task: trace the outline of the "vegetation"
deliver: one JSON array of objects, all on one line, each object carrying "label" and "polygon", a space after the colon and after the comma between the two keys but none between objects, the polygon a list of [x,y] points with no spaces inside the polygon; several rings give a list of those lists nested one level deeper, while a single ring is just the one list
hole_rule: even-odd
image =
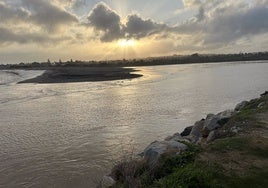
[{"label": "vegetation", "polygon": [[199,63],[219,62],[242,61],[264,60],[268,60],[268,52],[258,52],[256,53],[250,53],[228,54],[200,54],[196,53],[191,55],[186,55],[182,56],[178,55],[160,57],[156,57],[140,59],[135,59],[127,60],[125,59],[121,60],[99,61],[78,61],[80,60],[73,61],[72,59],[69,61],[63,62],[60,60],[57,62],[51,62],[48,58],[47,62],[43,62],[41,63],[37,62],[29,63],[23,63],[13,65],[11,64],[4,65],[0,65],[0,69],[10,69],[14,68],[33,69],[45,69],[53,67],[84,66],[97,66],[101,67],[112,66],[139,66],[162,65],[178,64]]},{"label": "vegetation", "polygon": [[[240,127],[240,132],[234,135],[227,135],[226,137],[218,139],[210,143],[200,145],[187,144],[190,149],[179,155],[172,155],[166,154],[161,158],[157,164],[149,165],[143,161],[130,161],[124,164],[124,168],[114,167],[112,176],[118,182],[112,187],[128,187],[179,188],[226,188],[230,187],[239,188],[249,188],[254,187],[258,188],[267,187],[268,183],[268,97],[268,93],[259,98],[252,100],[227,122],[225,129],[233,127]],[[132,171],[131,175],[125,171]]]}]

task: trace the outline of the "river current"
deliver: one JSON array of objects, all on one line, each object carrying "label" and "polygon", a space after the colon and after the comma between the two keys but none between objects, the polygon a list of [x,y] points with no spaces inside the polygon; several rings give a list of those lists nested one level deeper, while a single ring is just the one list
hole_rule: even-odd
[{"label": "river current", "polygon": [[0,70],[0,187],[53,187],[57,188],[66,187],[94,187],[103,175],[107,173],[114,164],[123,157],[141,152],[148,144],[155,140],[160,140],[191,125],[196,121],[204,117],[209,113],[215,113],[227,109],[231,109],[242,100],[248,100],[257,96],[268,89],[268,60],[259,62],[237,62],[141,67],[135,67],[143,77],[131,80],[54,84],[15,84],[19,81],[40,75],[43,71],[32,71],[18,70],[10,71]]}]

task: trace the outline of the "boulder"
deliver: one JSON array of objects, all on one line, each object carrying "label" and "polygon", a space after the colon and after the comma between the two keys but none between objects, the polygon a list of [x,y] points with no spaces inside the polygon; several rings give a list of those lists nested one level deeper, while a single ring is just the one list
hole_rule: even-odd
[{"label": "boulder", "polygon": [[165,138],[165,141],[171,141],[186,142],[190,142],[188,138],[187,140],[187,138],[182,136],[178,133],[176,133],[172,136],[169,136]]},{"label": "boulder", "polygon": [[103,176],[103,177],[98,187],[99,188],[106,188],[110,187],[116,183],[114,179],[112,177],[108,176]]},{"label": "boulder", "polygon": [[208,143],[220,138],[221,138],[227,135],[228,133],[227,131],[223,130],[214,130],[210,132],[207,138],[206,142]]},{"label": "boulder", "polygon": [[203,128],[204,124],[204,119],[201,120],[196,122],[192,128],[191,132],[190,133],[190,134],[186,137],[190,139],[192,143],[196,143],[198,141],[199,137],[203,136],[202,135],[201,132]]},{"label": "boulder", "polygon": [[268,91],[266,91],[259,96],[263,97],[265,96],[268,95]]},{"label": "boulder", "polygon": [[241,111],[241,109],[245,107],[249,102],[247,101],[242,101],[242,102],[237,104],[235,108],[235,111]]},{"label": "boulder", "polygon": [[211,131],[221,126],[218,124],[218,122],[220,119],[218,115],[210,114],[208,114],[206,120],[205,118],[204,127],[206,128],[210,131]]},{"label": "boulder", "polygon": [[183,151],[187,150],[188,148],[185,144],[175,141],[155,141],[150,144],[150,145],[145,148],[144,152],[144,156],[143,156],[146,161],[151,164],[154,163],[156,163],[163,154],[168,152],[171,149],[176,150],[177,153]]},{"label": "boulder", "polygon": [[188,146],[180,142],[174,141],[167,141],[167,144],[169,148],[173,148],[178,149],[181,151],[184,151],[188,149]]},{"label": "boulder", "polygon": [[265,104],[265,102],[262,102],[258,104],[257,108],[262,108]]},{"label": "boulder", "polygon": [[231,128],[230,131],[232,133],[236,134],[243,130],[241,127],[240,127],[235,126]]},{"label": "boulder", "polygon": [[177,140],[182,139],[182,137],[179,133],[175,133],[174,135],[166,137],[165,140],[166,141],[175,140],[179,139]]},{"label": "boulder", "polygon": [[187,127],[183,130],[184,131],[179,134],[182,136],[187,136],[191,133],[193,126],[189,126]]},{"label": "boulder", "polygon": [[232,110],[227,110],[222,112],[221,112],[216,115],[219,119],[218,122],[218,124],[222,126],[223,125],[228,122],[229,119],[233,116],[235,112]]},{"label": "boulder", "polygon": [[203,137],[207,137],[209,135],[210,131],[215,130],[215,129],[220,127],[222,125],[218,124],[219,119],[220,120],[218,116],[213,114],[208,114],[204,122],[204,125],[202,129],[202,135]]},{"label": "boulder", "polygon": [[234,115],[234,111],[232,110],[228,110],[221,112],[215,115],[213,114],[208,114],[206,120],[205,118],[204,126],[202,130],[202,135],[203,137],[207,137],[211,131],[212,131],[221,127],[228,122],[229,119]]}]

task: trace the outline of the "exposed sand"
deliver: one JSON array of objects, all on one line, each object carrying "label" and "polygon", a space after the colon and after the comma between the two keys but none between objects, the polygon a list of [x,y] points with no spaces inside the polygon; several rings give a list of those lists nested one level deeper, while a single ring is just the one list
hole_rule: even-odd
[{"label": "exposed sand", "polygon": [[137,71],[131,68],[113,67],[55,67],[55,68],[47,70],[41,75],[31,79],[26,80],[19,82],[19,84],[24,83],[59,83],[80,82],[87,82],[106,81],[113,80],[130,79],[137,78],[143,76],[140,74],[132,74],[134,73],[131,73]]}]

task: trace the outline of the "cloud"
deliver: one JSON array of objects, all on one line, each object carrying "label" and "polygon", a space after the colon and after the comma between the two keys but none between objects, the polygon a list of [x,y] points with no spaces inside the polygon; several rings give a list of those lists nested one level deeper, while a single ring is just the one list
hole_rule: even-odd
[{"label": "cloud", "polygon": [[82,7],[86,6],[87,2],[87,0],[51,0],[53,1],[57,4],[63,7],[65,7],[73,9],[78,9]]},{"label": "cloud", "polygon": [[87,3],[86,0],[75,0],[72,5],[72,8],[77,9],[78,9],[82,7],[86,6]]},{"label": "cloud", "polygon": [[101,2],[102,3],[97,4],[89,14],[88,19],[90,27],[91,26],[97,30],[101,31],[104,33],[102,37],[101,38],[102,41],[106,41],[106,42],[118,39],[118,38],[122,37],[121,29],[122,27],[121,23],[121,19],[119,15],[114,11],[109,8],[106,4]]},{"label": "cloud", "polygon": [[73,23],[78,23],[78,19],[73,15],[68,12],[64,9],[52,3],[52,1],[44,0],[16,0],[12,1],[8,1],[6,2],[0,1],[0,17],[1,21],[0,26],[0,45],[6,44],[17,43],[21,44],[32,43],[45,44],[52,43],[56,44],[57,42],[70,39],[70,36],[67,36],[66,33],[58,33],[58,29],[62,26],[66,26],[73,27]]},{"label": "cloud", "polygon": [[155,22],[150,19],[145,20],[140,17],[139,16],[134,14],[135,15],[132,15],[128,16],[127,22],[125,26],[125,32],[128,37],[140,39],[141,38],[164,31],[167,26],[164,24],[160,24]]},{"label": "cloud", "polygon": [[184,7],[188,8],[191,7],[197,6],[201,4],[201,1],[199,0],[183,0]]},{"label": "cloud", "polygon": [[[169,15],[156,17],[155,14],[140,11],[129,9],[129,15],[124,12],[124,17],[111,8],[106,4],[102,2],[95,4],[97,1],[75,0],[14,0],[10,1],[0,0],[0,45],[8,45],[12,43],[23,44],[32,44],[36,45],[49,44],[58,44],[63,47],[64,41],[69,42],[80,47],[83,44],[109,42],[115,41],[122,38],[130,39],[131,38],[148,42],[148,52],[152,43],[148,41],[154,41],[155,47],[150,50],[160,52],[162,48],[164,54],[169,50],[175,53],[176,50],[180,52],[185,51],[191,53],[191,51],[212,51],[216,49],[235,49],[235,46],[241,46],[249,41],[253,43],[260,44],[254,46],[261,46],[266,41],[259,36],[267,36],[268,32],[268,23],[266,19],[268,16],[268,11],[267,0],[254,0],[249,1],[239,0],[235,1],[229,0],[183,0],[184,6],[178,15],[174,13],[172,17],[168,18]],[[160,17],[167,22],[163,23],[154,19],[161,20]],[[116,10],[120,11],[117,6],[112,5]],[[162,7],[163,14],[167,9]],[[141,16],[143,12],[146,17]],[[126,6],[131,4],[125,3]],[[113,43],[109,44],[104,45],[113,45]],[[86,17],[86,12],[89,12]],[[158,3],[163,2],[159,0]]]},{"label": "cloud", "polygon": [[66,36],[49,36],[42,33],[32,33],[26,32],[16,33],[11,30],[4,28],[0,27],[0,46],[3,45],[5,45],[13,43],[25,44],[32,43],[36,43],[44,45],[55,44],[56,44],[63,41],[69,41],[73,38]]},{"label": "cloud", "polygon": [[10,6],[10,5],[5,4],[4,2],[0,2],[0,16],[2,24],[4,22],[14,21],[27,20],[25,19],[29,18],[30,14],[28,11],[21,7],[15,7],[15,8]]},{"label": "cloud", "polygon": [[244,37],[249,37],[263,33],[268,33],[268,23],[266,19],[268,16],[268,7],[261,4],[256,4],[249,6],[243,3],[237,3],[235,4],[218,4],[218,6],[214,6],[214,9],[210,10],[207,8],[206,4],[200,5],[200,10],[198,14],[195,19],[190,20],[176,27],[175,31],[179,34],[186,34],[191,35],[202,40],[204,45],[220,46],[221,45],[233,44],[238,40]]},{"label": "cloud", "polygon": [[21,33],[19,34],[12,31],[4,28],[0,28],[0,44],[4,44],[16,42],[17,43],[23,44],[31,42],[45,43],[51,40],[44,36],[39,34]]},{"label": "cloud", "polygon": [[128,16],[125,24],[123,24],[120,16],[114,11],[110,8],[105,3],[101,2],[102,3],[97,4],[89,14],[88,19],[89,23],[95,30],[103,32],[101,40],[105,42],[108,42],[119,39],[123,37],[139,39],[153,34],[158,33],[164,30],[166,26],[165,24],[161,24],[154,22],[150,19],[145,20],[135,14]]},{"label": "cloud", "polygon": [[17,24],[19,23],[23,23],[27,24],[31,23],[42,27],[48,31],[55,31],[59,26],[74,23],[78,23],[78,19],[73,15],[62,8],[53,4],[47,0],[18,0],[17,4],[10,2],[5,3],[0,1],[0,17],[2,23],[12,22]]},{"label": "cloud", "polygon": [[33,22],[38,25],[40,25],[44,27],[50,31],[54,31],[56,29],[61,25],[64,25],[78,22],[78,20],[76,17],[65,10],[53,4],[49,1],[45,0],[37,0],[39,1],[33,0],[22,0],[22,5],[26,7],[31,13],[29,20]]}]

